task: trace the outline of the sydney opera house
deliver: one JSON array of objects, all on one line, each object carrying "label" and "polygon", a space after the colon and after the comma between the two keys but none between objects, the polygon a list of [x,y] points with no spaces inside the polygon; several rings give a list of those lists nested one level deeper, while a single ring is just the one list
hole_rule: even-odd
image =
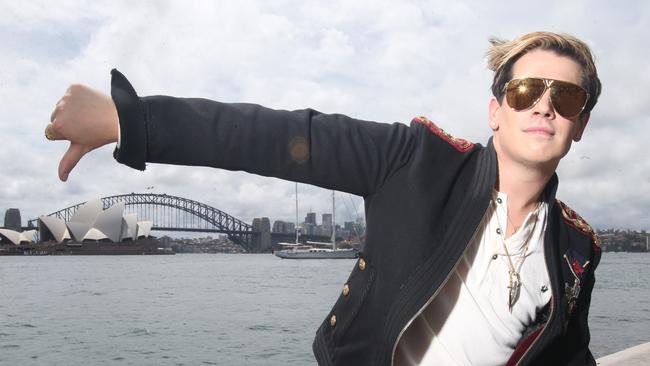
[{"label": "sydney opera house", "polygon": [[6,229],[0,228],[0,239],[3,242],[8,242],[16,245],[20,245],[22,243],[33,243],[36,235],[37,230],[32,230],[21,232],[15,231],[10,229]]},{"label": "sydney opera house", "polygon": [[[110,249],[123,249],[129,246],[137,252],[144,248],[132,245],[149,238],[153,221],[137,221],[136,213],[124,214],[125,203],[118,203],[103,211],[101,199],[95,199],[82,204],[67,222],[54,216],[41,216],[38,220],[39,244],[49,244],[58,248],[73,247],[78,248],[85,247],[94,252],[86,254],[111,254]],[[21,232],[8,229],[0,229],[0,237],[3,243],[11,243],[17,246],[24,246],[35,243],[36,230]],[[117,254],[137,254],[135,253],[113,253]]]}]

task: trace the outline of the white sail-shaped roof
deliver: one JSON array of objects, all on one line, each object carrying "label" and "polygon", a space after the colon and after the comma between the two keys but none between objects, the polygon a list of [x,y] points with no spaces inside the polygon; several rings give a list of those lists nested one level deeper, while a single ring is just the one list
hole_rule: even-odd
[{"label": "white sail-shaped roof", "polygon": [[137,236],[138,238],[143,237],[149,237],[151,232],[151,229],[153,225],[153,221],[139,221],[141,222],[137,222]]},{"label": "white sail-shaped roof", "polygon": [[101,199],[97,198],[89,201],[80,206],[70,219],[67,224],[70,231],[75,240],[81,242],[89,231],[94,225],[98,217],[102,212],[102,206]]},{"label": "white sail-shaped roof", "polygon": [[96,241],[104,239],[109,238],[106,234],[95,228],[91,228],[86,234],[83,239],[86,240],[94,240]]},{"label": "white sail-shaped roof", "polygon": [[123,216],[122,228],[121,239],[137,239],[137,213],[131,213]]},{"label": "white sail-shaped roof", "polygon": [[97,198],[88,201],[81,205],[80,206],[70,219],[69,222],[94,222],[103,209],[101,199]]},{"label": "white sail-shaped roof", "polygon": [[71,235],[75,241],[79,242],[83,241],[83,240],[88,232],[93,226],[86,223],[81,222],[67,222],[67,226]]},{"label": "white sail-shaped roof", "polygon": [[13,230],[7,229],[0,229],[0,236],[5,237],[14,244],[17,245],[21,244],[23,242],[34,242],[34,236],[37,230],[32,230],[24,232],[18,232]]},{"label": "white sail-shaped roof", "polygon": [[101,232],[113,242],[119,242],[122,231],[122,217],[125,205],[122,201],[103,211],[99,214],[93,226],[93,228]]},{"label": "white sail-shaped roof", "polygon": [[39,220],[52,234],[55,240],[59,243],[66,239],[70,239],[71,238],[67,227],[65,221],[56,217],[50,216],[40,216]]},{"label": "white sail-shaped roof", "polygon": [[11,242],[16,245],[20,245],[20,233],[17,232],[13,230],[7,229],[0,229],[0,236],[1,236],[7,239]]},{"label": "white sail-shaped roof", "polygon": [[35,236],[37,232],[37,230],[29,230],[21,233],[20,232],[22,241],[31,242],[35,242]]}]

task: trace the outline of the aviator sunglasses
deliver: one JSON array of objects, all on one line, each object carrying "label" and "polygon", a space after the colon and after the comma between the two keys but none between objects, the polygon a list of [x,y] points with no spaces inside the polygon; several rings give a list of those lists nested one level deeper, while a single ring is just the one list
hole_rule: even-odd
[{"label": "aviator sunglasses", "polygon": [[589,95],[585,89],[575,84],[563,81],[551,79],[527,77],[527,78],[513,79],[506,83],[504,88],[508,105],[516,111],[522,111],[530,108],[536,105],[547,90],[550,89],[550,100],[556,112],[565,118],[570,119],[579,115],[585,107],[589,97]]}]

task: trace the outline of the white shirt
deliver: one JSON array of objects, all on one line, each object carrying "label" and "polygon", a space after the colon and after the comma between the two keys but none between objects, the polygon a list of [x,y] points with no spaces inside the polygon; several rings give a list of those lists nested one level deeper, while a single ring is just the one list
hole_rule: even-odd
[{"label": "white shirt", "polygon": [[[505,243],[515,268],[524,260],[521,267],[519,296],[510,313],[508,304],[509,266],[502,235],[497,232],[501,227],[505,234],[507,219],[507,195],[498,192],[495,199],[498,203],[490,207],[473,239],[448,279],[436,296],[412,322],[399,341],[395,357],[395,365],[502,365],[507,362],[526,327],[534,321],[539,310],[549,302],[551,295],[549,279],[544,257],[543,244],[547,213],[547,204],[541,203],[537,210],[529,213],[522,225]],[[524,251],[527,238],[529,242],[525,256]]]}]

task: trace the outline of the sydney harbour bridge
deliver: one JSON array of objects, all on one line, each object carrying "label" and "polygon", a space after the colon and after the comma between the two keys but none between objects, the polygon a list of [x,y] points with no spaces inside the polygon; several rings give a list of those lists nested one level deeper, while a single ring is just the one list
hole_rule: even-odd
[{"label": "sydney harbour bridge", "polygon": [[[105,197],[101,199],[104,210],[122,201],[125,205],[125,213],[136,213],[138,220],[148,220],[153,222],[152,231],[190,232],[222,233],[227,235],[229,239],[238,244],[248,251],[256,252],[267,250],[274,243],[280,241],[295,241],[295,233],[270,233],[269,225],[257,219],[251,225],[216,208],[200,202],[185,198],[165,194],[143,193],[132,193]],[[85,201],[49,214],[67,222]],[[326,241],[330,238],[318,236],[302,236],[303,239]],[[29,228],[38,226],[37,219],[28,221]]]}]

